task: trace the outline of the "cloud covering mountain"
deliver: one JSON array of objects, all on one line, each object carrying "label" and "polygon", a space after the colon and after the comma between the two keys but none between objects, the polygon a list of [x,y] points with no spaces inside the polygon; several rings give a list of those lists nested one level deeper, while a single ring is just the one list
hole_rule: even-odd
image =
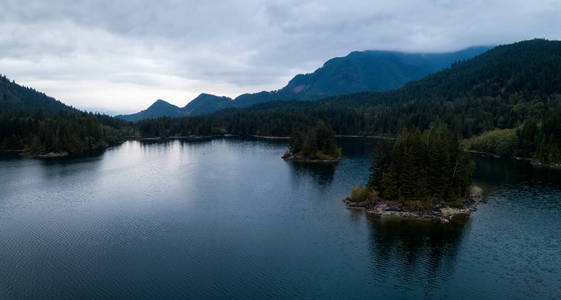
[{"label": "cloud covering mountain", "polygon": [[71,105],[84,109],[126,113],[140,110],[161,97],[179,106],[203,92],[235,97],[243,93],[274,89],[285,85],[294,75],[315,69],[331,57],[342,56],[354,50],[371,49],[423,52],[456,50],[472,45],[498,44],[537,37],[561,39],[561,2],[548,0],[534,1],[428,1],[289,1],[146,1],[25,1],[5,0],[0,2],[0,72],[25,85],[32,86]]}]

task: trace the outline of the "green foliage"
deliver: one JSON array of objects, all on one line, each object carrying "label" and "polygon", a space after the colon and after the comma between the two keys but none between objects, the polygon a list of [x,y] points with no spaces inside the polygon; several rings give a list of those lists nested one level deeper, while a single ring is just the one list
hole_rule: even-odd
[{"label": "green foliage", "polygon": [[368,193],[368,189],[360,187],[361,186],[356,186],[350,189],[350,197],[351,201],[356,202],[363,202],[367,199]]},{"label": "green foliage", "polygon": [[540,143],[537,147],[537,151],[534,156],[537,161],[549,164],[561,164],[561,105],[555,109],[547,112],[542,119],[541,129],[539,132],[539,137]]},{"label": "green foliage", "polygon": [[495,129],[464,141],[464,147],[467,149],[496,154],[506,157],[516,156],[527,157],[531,157],[536,161],[548,164],[557,164],[561,163],[561,105],[560,105],[544,113],[540,123],[538,123],[532,119],[525,121],[521,127],[514,129]]},{"label": "green foliage", "polygon": [[9,112],[11,113],[25,111],[29,112],[32,111],[42,110],[47,113],[53,113],[61,111],[70,111],[77,112],[77,110],[60,102],[53,98],[49,97],[44,94],[33,89],[21,86],[3,76],[0,76],[0,114]]},{"label": "green foliage", "polygon": [[350,191],[350,197],[351,201],[356,202],[363,202],[367,200],[371,203],[375,203],[378,199],[378,195],[377,191],[369,187],[368,186],[364,188],[360,186],[354,186]]},{"label": "green foliage", "polygon": [[88,113],[76,113],[72,111],[64,111],[54,114],[46,114],[41,111],[31,113],[8,113],[0,114],[0,150],[22,150],[33,153],[61,152],[76,153],[99,149],[121,142],[125,136],[132,133],[131,129],[125,122],[106,116]]},{"label": "green foliage", "polygon": [[519,140],[518,129],[496,129],[483,133],[483,134],[464,141],[464,146],[466,149],[496,154],[505,157],[510,157],[515,156],[519,150]]},{"label": "green foliage", "polygon": [[337,148],[334,131],[322,122],[318,122],[316,126],[309,129],[305,132],[301,131],[296,131],[294,132],[290,141],[289,147],[291,154],[305,157],[311,159],[329,159],[341,157],[341,150]]},{"label": "green foliage", "polygon": [[381,142],[373,157],[370,180],[367,186],[374,188],[386,199],[398,200],[409,206],[414,206],[418,209],[432,206],[433,199],[438,199],[446,201],[453,201],[459,198],[467,196],[469,187],[471,183],[471,174],[473,167],[466,155],[459,146],[457,137],[440,128],[432,128],[422,133],[417,129],[410,133],[407,129],[403,130],[391,147],[387,141]]}]

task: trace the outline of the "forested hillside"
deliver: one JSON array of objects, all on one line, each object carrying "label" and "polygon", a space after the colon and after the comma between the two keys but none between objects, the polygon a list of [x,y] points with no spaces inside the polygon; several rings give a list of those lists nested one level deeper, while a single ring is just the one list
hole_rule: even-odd
[{"label": "forested hillside", "polygon": [[46,112],[56,112],[64,110],[75,110],[74,108],[70,107],[55,99],[37,91],[31,88],[28,88],[17,84],[4,76],[0,76],[0,113],[37,110],[41,109]]},{"label": "forested hillside", "polygon": [[408,53],[392,51],[355,51],[344,57],[339,57],[328,60],[323,66],[312,73],[296,75],[286,86],[278,90],[243,94],[233,99],[206,94],[202,94],[180,109],[176,107],[167,111],[153,107],[156,103],[144,111],[134,114],[117,116],[125,120],[134,121],[164,116],[171,117],[204,115],[230,107],[244,108],[252,105],[271,101],[314,100],[332,96],[368,91],[382,91],[398,88],[409,82],[423,77],[448,67],[455,62],[471,58],[488,50],[490,47],[474,47],[454,52],[434,53]]},{"label": "forested hillside", "polygon": [[10,150],[23,151],[33,154],[40,154],[52,152],[57,153],[77,153],[104,148],[122,141],[127,136],[133,134],[133,129],[129,124],[121,120],[104,115],[81,112],[56,100],[32,89],[21,86],[3,76],[0,79],[0,151]]},{"label": "forested hillside", "polygon": [[355,51],[344,57],[339,57],[331,59],[313,73],[296,75],[285,87],[277,91],[246,95],[236,98],[233,104],[237,107],[245,107],[255,104],[273,100],[315,100],[327,97],[367,91],[384,91],[398,88],[411,81],[420,79],[430,74],[448,67],[453,63],[471,58],[490,49],[489,47],[474,47],[454,52],[434,53],[408,53],[393,51]]},{"label": "forested hillside", "polygon": [[181,108],[178,107],[163,100],[158,99],[150,106],[147,109],[137,113],[126,115],[119,115],[115,117],[124,120],[133,122],[138,121],[144,119],[150,119],[162,117],[166,116],[169,117],[178,117],[182,116],[181,112]]},{"label": "forested hillside", "polygon": [[[278,101],[256,105],[247,109],[228,109],[209,116],[178,119],[163,119],[141,122],[138,127],[142,136],[202,135],[227,133],[245,135],[269,135],[288,136],[294,131],[309,127],[321,120],[330,125],[337,134],[384,135],[394,135],[406,127],[427,129],[434,125],[444,125],[462,138],[470,138],[494,129],[522,128],[526,124],[534,123],[536,128],[533,140],[521,140],[516,147],[535,150],[530,154],[535,156],[539,153],[555,151],[561,147],[561,123],[554,112],[561,107],[561,41],[531,40],[508,45],[500,46],[472,59],[456,63],[447,69],[393,91],[383,92],[351,94],[324,99],[314,103],[293,101],[289,102]],[[522,142],[533,144],[523,146]]]}]

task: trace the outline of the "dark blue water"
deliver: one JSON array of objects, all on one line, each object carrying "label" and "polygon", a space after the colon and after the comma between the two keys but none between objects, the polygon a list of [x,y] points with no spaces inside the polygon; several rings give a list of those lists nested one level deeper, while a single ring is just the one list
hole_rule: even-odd
[{"label": "dark blue water", "polygon": [[279,159],[287,147],[281,142],[218,139],[198,142],[140,143],[129,142],[98,155],[54,160],[0,158],[0,299],[23,298],[252,298],[390,298],[561,299],[561,171],[533,169],[523,162],[477,158],[476,181],[490,191],[488,203],[482,205],[468,220],[449,225],[376,218],[345,209],[342,202],[350,187],[366,180],[373,141],[340,140],[346,159],[336,166],[295,165]]}]

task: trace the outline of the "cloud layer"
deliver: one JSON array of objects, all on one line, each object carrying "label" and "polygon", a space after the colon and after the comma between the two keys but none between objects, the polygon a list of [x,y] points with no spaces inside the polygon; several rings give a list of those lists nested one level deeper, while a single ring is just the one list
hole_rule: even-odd
[{"label": "cloud layer", "polygon": [[155,1],[140,0],[122,1],[69,1],[65,0],[33,1],[0,0],[0,72],[17,81],[42,91],[78,108],[116,113],[127,113],[141,110],[160,97],[181,106],[202,92],[234,97],[242,93],[281,88],[295,74],[313,71],[329,58],[344,55],[353,50],[379,49],[426,52],[441,52],[477,45],[498,44],[533,38],[561,39],[561,2],[554,0],[532,1],[455,1],[451,0],[389,1],[291,1],[179,1],[175,0]]}]

